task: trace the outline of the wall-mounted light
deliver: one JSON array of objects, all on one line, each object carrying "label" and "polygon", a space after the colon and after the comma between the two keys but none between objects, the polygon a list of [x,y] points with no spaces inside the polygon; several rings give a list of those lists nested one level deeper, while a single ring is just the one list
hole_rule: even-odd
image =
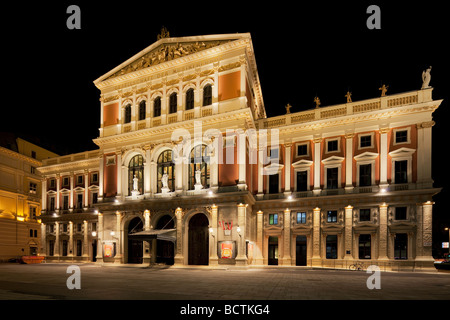
[{"label": "wall-mounted light", "polygon": [[236,229],[236,230],[239,235],[240,235],[241,229],[238,225]]},{"label": "wall-mounted light", "polygon": [[93,237],[96,237],[97,235],[98,234],[94,231],[91,232],[93,233],[91,233]]},{"label": "wall-mounted light", "polygon": [[383,188],[379,191],[382,193],[386,193],[387,189],[386,191],[386,188]]},{"label": "wall-mounted light", "polygon": [[213,195],[213,191],[209,190],[211,191],[208,191],[208,195],[211,196]]},{"label": "wall-mounted light", "polygon": [[113,231],[111,231],[110,234],[111,236],[115,236],[115,232]]}]

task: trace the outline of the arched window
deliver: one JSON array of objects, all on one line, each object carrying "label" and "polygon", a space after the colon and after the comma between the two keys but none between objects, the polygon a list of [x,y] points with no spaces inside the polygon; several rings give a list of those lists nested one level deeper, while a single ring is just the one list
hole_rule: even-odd
[{"label": "arched window", "polygon": [[209,84],[203,88],[203,106],[207,106],[212,104],[212,86]]},{"label": "arched window", "polygon": [[203,188],[209,188],[210,182],[210,159],[208,153],[208,148],[204,145],[197,145],[192,149],[190,157],[189,172],[189,190],[194,190],[196,182],[197,184],[196,177],[196,171],[200,169],[200,182]]},{"label": "arched window", "polygon": [[142,194],[143,194],[143,190],[144,170],[144,163],[143,156],[141,155],[135,155],[130,161],[128,167],[129,171],[128,169],[129,174],[128,177],[128,194],[131,195],[131,191],[135,188],[133,186],[135,175],[138,180],[138,191]]},{"label": "arched window", "polygon": [[175,92],[170,95],[169,106],[169,113],[176,113],[177,111],[177,92],[176,94]]},{"label": "arched window", "polygon": [[167,186],[172,193],[175,187],[175,165],[172,159],[172,150],[166,150],[161,153],[158,158],[157,163],[157,194],[162,192],[163,183],[162,179],[165,173],[167,175]]},{"label": "arched window", "polygon": [[155,97],[154,104],[154,112],[153,117],[157,117],[161,116],[161,97],[157,97],[156,99]]},{"label": "arched window", "polygon": [[146,117],[146,101],[144,100],[142,100],[139,105],[139,120],[144,120]]},{"label": "arched window", "polygon": [[194,108],[194,89],[190,88],[186,93],[186,110],[189,110]]},{"label": "arched window", "polygon": [[131,105],[129,104],[125,107],[124,122],[125,123],[130,123],[131,121]]}]

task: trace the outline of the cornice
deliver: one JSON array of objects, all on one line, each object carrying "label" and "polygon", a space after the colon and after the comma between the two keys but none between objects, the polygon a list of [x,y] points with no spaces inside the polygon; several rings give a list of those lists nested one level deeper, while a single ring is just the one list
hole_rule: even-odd
[{"label": "cornice", "polygon": [[36,166],[41,166],[42,164],[42,162],[38,160],[21,154],[6,148],[2,147],[0,147],[0,153],[1,153],[19,160],[26,161]]},{"label": "cornice", "polygon": [[94,158],[92,159],[80,160],[76,161],[68,162],[60,164],[41,166],[43,167],[38,167],[38,171],[43,175],[62,172],[70,170],[71,171],[80,170],[89,168],[98,167],[99,166],[99,162],[98,158]]},{"label": "cornice", "polygon": [[99,146],[100,148],[106,145],[124,142],[130,144],[134,143],[134,140],[139,140],[147,138],[151,139],[156,135],[172,134],[175,129],[184,129],[188,130],[189,128],[194,126],[194,121],[202,121],[202,127],[217,125],[215,124],[222,124],[227,121],[243,120],[244,119],[252,119],[251,109],[246,108],[206,117],[178,122],[171,124],[161,125],[157,127],[139,130],[115,135],[93,139],[93,142]]}]

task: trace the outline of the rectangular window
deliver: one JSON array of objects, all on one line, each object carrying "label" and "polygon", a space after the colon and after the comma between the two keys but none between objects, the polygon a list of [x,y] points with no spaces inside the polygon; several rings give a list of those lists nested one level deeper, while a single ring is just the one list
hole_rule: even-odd
[{"label": "rectangular window", "polygon": [[30,215],[30,219],[35,220],[37,216],[36,215],[36,207],[34,207],[30,206],[29,209]]},{"label": "rectangular window", "polygon": [[395,235],[394,246],[394,258],[398,260],[406,260],[407,258],[407,249],[408,245],[407,243],[408,239],[407,234],[397,234]]},{"label": "rectangular window", "polygon": [[97,204],[98,200],[98,194],[99,193],[96,192],[92,193],[92,202],[93,204]]},{"label": "rectangular window", "polygon": [[297,191],[306,191],[308,190],[307,185],[308,184],[307,177],[307,171],[298,171],[297,174],[296,179],[297,177]]},{"label": "rectangular window", "polygon": [[406,130],[402,130],[400,131],[396,131],[395,136],[395,142],[398,143],[403,143],[408,142],[408,131]]},{"label": "rectangular window", "polygon": [[81,232],[82,230],[82,225],[83,224],[79,223],[77,225],[77,232]]},{"label": "rectangular window", "polygon": [[337,235],[328,235],[326,238],[326,259],[337,259]]},{"label": "rectangular window", "polygon": [[297,223],[300,224],[306,224],[306,212],[298,212],[297,215]]},{"label": "rectangular window", "polygon": [[69,181],[70,181],[69,177],[64,177],[63,180],[63,187],[69,187]]},{"label": "rectangular window", "polygon": [[83,175],[79,175],[75,178],[77,179],[76,182],[77,180],[77,185],[82,185],[83,183]]},{"label": "rectangular window", "polygon": [[31,151],[31,157],[35,159],[36,159],[36,152],[35,151]]},{"label": "rectangular window", "polygon": [[279,193],[279,175],[277,174],[273,174],[268,176],[269,178],[269,193],[271,194],[275,194]]},{"label": "rectangular window", "polygon": [[302,145],[297,145],[297,156],[304,156],[308,155],[308,145],[306,144],[300,144]]},{"label": "rectangular window", "polygon": [[30,168],[30,173],[32,174],[36,174],[36,168],[32,166]]},{"label": "rectangular window", "polygon": [[55,209],[55,199],[54,197],[50,197],[50,211],[54,211]]},{"label": "rectangular window", "polygon": [[371,235],[369,234],[363,234],[359,236],[359,259],[371,259]]},{"label": "rectangular window", "polygon": [[82,209],[83,207],[83,195],[81,194],[77,194],[77,207],[78,209]]},{"label": "rectangular window", "polygon": [[335,167],[337,168],[327,168],[327,189],[337,189],[338,187],[338,170],[339,168]]},{"label": "rectangular window", "polygon": [[337,222],[337,211],[335,210],[329,210],[327,213],[327,222]]},{"label": "rectangular window", "polygon": [[270,225],[274,225],[278,224],[278,214],[269,214],[269,223]]},{"label": "rectangular window", "polygon": [[369,221],[371,220],[370,209],[360,209],[359,212],[359,218],[360,222]]},{"label": "rectangular window", "polygon": [[277,148],[270,148],[269,151],[269,155],[270,159],[278,159],[279,157],[279,151],[278,153],[279,149]]},{"label": "rectangular window", "polygon": [[32,182],[30,182],[29,185],[29,191],[30,193],[34,193],[35,194],[37,190],[37,184]]},{"label": "rectangular window", "polygon": [[62,230],[63,232],[67,232],[68,231],[67,224],[65,223],[63,224],[62,225]]},{"label": "rectangular window", "polygon": [[49,187],[51,188],[55,188],[55,179],[50,179],[49,182]]},{"label": "rectangular window", "polygon": [[360,176],[359,185],[363,187],[366,186],[371,186],[372,184],[372,165],[370,164],[359,165],[359,172]]},{"label": "rectangular window", "polygon": [[395,183],[397,184],[408,183],[407,168],[407,160],[403,160],[401,161],[395,161]]},{"label": "rectangular window", "polygon": [[361,148],[370,147],[372,146],[372,136],[370,135],[360,136],[360,146]]},{"label": "rectangular window", "polygon": [[327,142],[327,152],[331,152],[338,151],[338,140],[331,140]]},{"label": "rectangular window", "polygon": [[93,183],[97,183],[99,182],[98,179],[98,173],[93,173],[92,176],[91,182]]},{"label": "rectangular window", "polygon": [[63,210],[68,210],[69,208],[69,196],[65,195],[64,197],[63,195]]},{"label": "rectangular window", "polygon": [[395,220],[406,220],[407,218],[407,207],[396,207],[395,210]]}]

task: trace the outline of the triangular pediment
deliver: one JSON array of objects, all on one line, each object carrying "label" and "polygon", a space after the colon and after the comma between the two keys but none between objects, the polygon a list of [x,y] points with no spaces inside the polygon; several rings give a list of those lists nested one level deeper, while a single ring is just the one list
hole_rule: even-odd
[{"label": "triangular pediment", "polygon": [[98,82],[121,76],[140,70],[153,67],[169,61],[172,61],[189,55],[193,55],[198,53],[221,45],[232,41],[241,39],[249,36],[246,34],[227,34],[225,35],[215,35],[199,36],[172,38],[162,38],[109,72],[95,81]]},{"label": "triangular pediment", "polygon": [[314,162],[309,160],[303,159],[301,160],[300,160],[292,164],[292,167],[296,168],[299,167],[307,167],[312,165],[313,163]]},{"label": "triangular pediment", "polygon": [[322,163],[326,164],[330,164],[341,163],[344,159],[345,161],[345,158],[337,156],[332,156],[327,158],[323,160],[322,159]]},{"label": "triangular pediment", "polygon": [[363,153],[358,155],[353,158],[356,160],[371,160],[376,159],[376,158],[378,155],[378,153],[369,152],[365,152]]},{"label": "triangular pediment", "polygon": [[410,156],[416,151],[415,149],[407,148],[403,147],[403,148],[398,149],[389,153],[390,156],[395,158],[396,157]]}]

